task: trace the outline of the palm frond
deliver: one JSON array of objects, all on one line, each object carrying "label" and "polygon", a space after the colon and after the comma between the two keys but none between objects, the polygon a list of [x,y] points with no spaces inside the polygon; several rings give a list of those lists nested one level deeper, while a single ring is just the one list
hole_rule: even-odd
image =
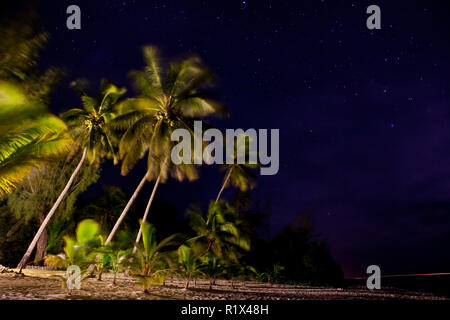
[{"label": "palm frond", "polygon": [[146,64],[145,71],[146,77],[149,83],[154,89],[156,93],[160,95],[163,93],[162,91],[161,72],[160,67],[161,61],[159,51],[157,47],[153,46],[145,46],[143,49],[144,60]]},{"label": "palm frond", "polygon": [[97,103],[96,99],[85,94],[83,94],[82,96],[81,94],[81,99],[84,110],[88,113],[92,112],[95,110]]},{"label": "palm frond", "polygon": [[66,130],[65,124],[59,119],[47,112],[45,108],[40,105],[36,105],[28,100],[18,86],[11,83],[4,82],[0,82],[0,186],[0,195],[11,192],[14,187],[35,168],[39,168],[51,157],[68,151],[71,141],[69,137],[65,134]]},{"label": "palm frond", "polygon": [[100,91],[100,94],[97,100],[98,110],[99,113],[110,111],[115,105],[118,101],[126,92],[126,88],[119,88],[113,84],[104,80],[102,80]]},{"label": "palm frond", "polygon": [[221,115],[225,115],[227,111],[225,107],[219,104],[209,100],[199,97],[189,97],[191,98],[184,99],[176,103],[176,108],[180,114],[184,117],[191,118],[200,118],[209,116],[213,115],[216,116]]}]

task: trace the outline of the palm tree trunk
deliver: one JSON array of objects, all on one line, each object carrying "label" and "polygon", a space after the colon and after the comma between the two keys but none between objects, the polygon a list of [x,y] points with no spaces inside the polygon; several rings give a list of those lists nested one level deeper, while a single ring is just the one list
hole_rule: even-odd
[{"label": "palm tree trunk", "polygon": [[[232,167],[231,167],[223,184],[215,201],[216,204],[219,200],[223,191],[228,183],[229,180],[231,176],[231,174],[234,168]],[[209,216],[206,222],[206,225],[210,224],[209,223]]]},{"label": "palm tree trunk", "polygon": [[208,245],[206,250],[199,256],[202,257],[208,253],[211,249],[213,242],[214,244],[215,239],[209,239],[208,241]]},{"label": "palm tree trunk", "polygon": [[137,249],[136,246],[139,242],[142,234],[142,225],[147,219],[148,214],[158,186],[160,181],[161,174],[159,174],[154,186],[145,211],[140,228],[138,233],[133,251],[133,253],[135,253]]},{"label": "palm tree trunk", "polygon": [[97,279],[98,281],[102,281],[102,275],[105,268],[105,266],[103,265],[99,272],[98,278]]},{"label": "palm tree trunk", "polygon": [[[42,234],[37,243],[36,247],[36,251],[35,255],[34,260],[38,265],[42,266],[44,265],[44,261],[43,260],[46,256],[47,255],[46,251],[48,240],[48,238],[47,229],[45,228],[42,233]],[[43,213],[42,212],[39,216],[39,221],[38,219],[39,225],[43,223],[45,217]]]},{"label": "palm tree trunk", "polygon": [[44,264],[44,259],[47,255],[46,249],[47,247],[48,237],[46,229],[44,229],[42,234],[37,243],[36,248],[36,252],[34,260],[38,265],[43,266]]},{"label": "palm tree trunk", "polygon": [[69,190],[71,186],[82,166],[86,157],[87,149],[85,146],[80,161],[71,176],[65,187],[61,193],[51,209],[45,218],[36,234],[28,248],[25,254],[19,263],[17,267],[20,273],[30,258],[31,254],[35,247],[43,232],[47,225],[59,206],[65,196]]},{"label": "palm tree trunk", "polygon": [[145,176],[143,178],[136,189],[132,196],[129,200],[126,206],[122,212],[120,216],[116,222],[105,243],[105,245],[109,243],[110,242],[117,231],[122,221],[141,190],[146,181],[149,174],[149,172],[146,172]]},{"label": "palm tree trunk", "polygon": [[234,168],[232,166],[231,169],[230,169],[226,178],[223,184],[215,201],[216,204],[219,200],[223,191],[228,183],[229,180],[231,176],[231,174]]}]

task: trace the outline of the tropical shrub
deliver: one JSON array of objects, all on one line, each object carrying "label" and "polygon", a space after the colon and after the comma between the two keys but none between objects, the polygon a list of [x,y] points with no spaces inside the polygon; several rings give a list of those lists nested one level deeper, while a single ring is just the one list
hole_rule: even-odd
[{"label": "tropical shrub", "polygon": [[99,224],[93,220],[87,219],[79,223],[76,230],[76,234],[75,238],[67,235],[63,237],[65,244],[63,253],[57,255],[49,254],[46,259],[50,267],[67,269],[68,266],[73,265],[79,266],[83,273],[86,271],[89,265],[95,263],[96,249],[100,247],[102,241],[99,232]]},{"label": "tropical shrub", "polygon": [[[97,222],[88,219],[83,221],[77,226],[76,233],[76,238],[66,235],[64,239],[65,244],[63,253],[56,255],[48,255],[46,259],[47,262],[50,267],[67,269],[70,266],[76,266],[80,268],[81,274],[85,274],[88,269],[88,266],[95,263],[96,250],[101,244],[102,240],[98,233],[99,231],[99,226]],[[71,289],[67,287],[67,283],[68,277],[72,274],[66,273],[66,276],[53,275],[53,277],[60,279],[63,287],[68,289],[68,295],[71,295]]]}]

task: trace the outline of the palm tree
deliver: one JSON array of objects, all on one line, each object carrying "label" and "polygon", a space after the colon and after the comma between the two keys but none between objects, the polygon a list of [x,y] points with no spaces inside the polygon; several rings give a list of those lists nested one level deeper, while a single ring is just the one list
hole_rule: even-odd
[{"label": "palm tree", "polygon": [[160,268],[164,263],[164,258],[169,251],[167,249],[180,243],[182,236],[177,234],[174,234],[158,242],[156,239],[156,231],[153,225],[141,221],[141,227],[143,239],[143,245],[137,245],[138,250],[134,257],[130,260],[131,274],[141,282],[144,292],[147,292],[149,288],[152,284],[163,283],[168,270]]},{"label": "palm tree", "polygon": [[17,267],[20,273],[27,262],[39,239],[44,230],[71,186],[74,180],[81,168],[86,158],[91,164],[95,161],[104,157],[110,157],[114,155],[113,147],[109,137],[108,122],[116,116],[112,111],[114,106],[117,102],[125,93],[125,89],[120,89],[114,85],[102,80],[99,93],[96,99],[87,95],[82,88],[79,83],[72,83],[81,93],[81,98],[84,109],[75,108],[64,113],[62,117],[66,122],[71,133],[78,147],[83,149],[81,158],[65,187],[49,212],[45,218],[22,259]]},{"label": "palm tree", "polygon": [[[132,71],[130,75],[139,94],[137,98],[129,99],[118,106],[120,115],[110,124],[116,129],[125,131],[119,143],[119,155],[122,160],[122,174],[126,174],[148,152],[147,171],[135,192],[116,223],[106,242],[111,240],[130,207],[146,180],[156,180],[142,220],[146,220],[159,183],[164,183],[171,176],[179,181],[186,179],[191,181],[197,178],[197,172],[195,166],[188,164],[174,165],[171,160],[171,151],[175,144],[171,139],[172,132],[176,129],[183,128],[193,133],[193,122],[206,116],[217,115],[225,109],[211,100],[211,93],[207,91],[207,87],[211,85],[213,79],[210,72],[203,66],[198,58],[193,57],[169,64],[168,68],[163,68],[159,56],[158,50],[152,46],[146,46],[142,49],[146,65],[144,71]],[[141,229],[136,240],[137,244],[141,238]]]},{"label": "palm tree", "polygon": [[224,274],[225,274],[225,265],[223,259],[222,259],[218,257],[213,254],[209,253],[209,254],[203,256],[201,260],[202,264],[201,269],[204,275],[208,278],[209,284],[209,290],[211,290],[212,289],[212,285],[215,284],[215,280],[220,276]]},{"label": "palm tree", "polygon": [[225,164],[221,165],[221,170],[225,171],[225,177],[220,190],[216,198],[215,202],[217,203],[220,199],[222,193],[231,180],[231,184],[237,188],[241,191],[246,191],[250,189],[254,188],[256,178],[254,174],[251,169],[257,168],[260,164],[253,164],[248,161],[242,164],[237,162],[237,155],[243,152],[248,160],[250,152],[249,150],[250,138],[247,140],[243,134],[236,139],[234,150],[234,159],[233,163],[229,164]]},{"label": "palm tree", "polygon": [[35,168],[40,168],[48,162],[53,156],[57,156],[69,150],[69,144],[71,140],[67,133],[65,124],[59,119],[49,113],[43,105],[29,99],[24,93],[20,86],[11,82],[0,81],[0,197],[10,192]]},{"label": "palm tree", "polygon": [[190,225],[198,235],[188,241],[201,243],[201,246],[204,251],[198,253],[201,257],[211,251],[219,258],[227,257],[231,260],[237,260],[238,256],[238,250],[243,250],[248,251],[250,248],[250,243],[248,238],[242,236],[238,226],[240,226],[234,208],[227,202],[222,200],[218,202],[210,202],[206,219],[198,210],[190,209],[187,213]]},{"label": "palm tree", "polygon": [[187,290],[189,286],[190,281],[194,279],[195,280],[197,276],[204,274],[201,269],[201,263],[194,253],[194,250],[188,246],[183,244],[178,248],[177,253],[178,262],[177,269],[179,275],[185,279],[185,284],[184,289]]}]

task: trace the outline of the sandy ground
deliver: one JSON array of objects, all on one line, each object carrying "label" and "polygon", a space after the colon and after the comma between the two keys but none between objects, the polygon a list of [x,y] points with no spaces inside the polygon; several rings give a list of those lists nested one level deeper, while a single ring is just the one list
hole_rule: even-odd
[{"label": "sandy ground", "polygon": [[258,282],[248,282],[240,281],[235,283],[234,288],[231,287],[231,282],[226,280],[218,280],[212,290],[208,290],[208,282],[199,279],[196,284],[187,290],[183,290],[183,280],[175,278],[168,279],[165,286],[158,286],[152,287],[149,293],[142,292],[138,283],[133,278],[122,275],[118,276],[117,285],[112,285],[112,274],[105,274],[102,282],[92,278],[83,281],[81,289],[73,291],[72,296],[67,296],[66,291],[61,288],[61,281],[50,277],[55,274],[63,275],[63,272],[26,269],[23,276],[12,273],[0,273],[0,300],[49,300],[72,299],[103,300],[125,300],[132,299],[169,300],[176,299],[199,300],[295,300],[351,300],[355,299],[372,300],[390,300],[394,299],[411,300],[450,300],[449,298],[441,297],[435,295],[390,288],[384,288],[380,290],[370,291],[366,287],[358,286],[347,288],[336,288],[301,286],[262,283]]}]

